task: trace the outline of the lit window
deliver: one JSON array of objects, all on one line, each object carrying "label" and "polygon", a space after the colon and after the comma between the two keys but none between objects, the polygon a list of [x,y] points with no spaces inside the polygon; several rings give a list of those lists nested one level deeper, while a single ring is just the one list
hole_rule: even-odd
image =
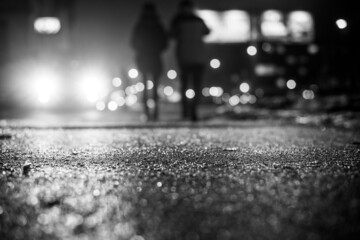
[{"label": "lit window", "polygon": [[199,10],[197,12],[201,18],[205,21],[206,24],[211,30],[210,34],[205,37],[205,42],[216,43],[229,43],[244,42],[249,41],[250,37],[250,18],[249,14],[244,11],[238,10],[231,10],[219,12],[220,11],[206,10]]},{"label": "lit window", "polygon": [[304,11],[292,11],[288,16],[288,23],[287,21],[290,41],[299,42],[309,42],[313,40],[314,36],[314,23],[312,15],[308,12]]},{"label": "lit window", "polygon": [[61,24],[59,19],[55,17],[39,17],[41,18],[37,18],[34,23],[34,28],[37,33],[44,34],[55,34],[59,32],[61,28]]},{"label": "lit window", "polygon": [[240,10],[231,10],[223,12],[223,28],[222,35],[223,33],[223,38],[227,40],[227,42],[241,42],[246,41],[250,39],[250,19],[249,15],[245,12]]},{"label": "lit window", "polygon": [[287,35],[287,30],[285,25],[284,20],[283,14],[279,11],[275,10],[267,10],[262,14],[261,21],[261,27],[260,25],[262,35],[267,38],[284,39]]}]

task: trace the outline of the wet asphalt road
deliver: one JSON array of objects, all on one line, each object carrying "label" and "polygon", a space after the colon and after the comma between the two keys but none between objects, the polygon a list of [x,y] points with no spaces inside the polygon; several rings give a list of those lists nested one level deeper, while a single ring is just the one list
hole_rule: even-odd
[{"label": "wet asphalt road", "polygon": [[0,141],[0,239],[100,239],[104,240],[121,239],[144,240],[181,239],[189,240],[266,239],[355,239],[360,232],[360,134],[356,132],[314,127],[264,124],[244,127],[190,127],[79,129],[2,129]]}]

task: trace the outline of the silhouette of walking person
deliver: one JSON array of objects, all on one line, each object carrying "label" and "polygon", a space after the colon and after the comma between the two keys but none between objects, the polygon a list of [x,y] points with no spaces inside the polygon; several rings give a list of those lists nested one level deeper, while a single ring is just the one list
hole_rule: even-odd
[{"label": "silhouette of walking person", "polygon": [[[205,44],[203,40],[204,36],[210,33],[209,29],[201,18],[196,15],[195,10],[195,6],[193,2],[189,0],[181,0],[179,3],[177,12],[171,21],[170,32],[170,36],[175,39],[176,45],[176,57],[178,65],[180,69],[182,108],[182,117],[187,120],[189,116],[192,121],[198,121],[197,109],[200,97],[200,91],[206,58]],[[192,87],[195,93],[192,99],[187,99],[186,92],[189,91],[190,87]]]},{"label": "silhouette of walking person", "polygon": [[[159,115],[157,88],[158,84],[163,68],[161,55],[167,46],[167,34],[158,14],[156,7],[152,2],[146,2],[142,7],[140,16],[133,30],[131,37],[131,45],[135,52],[135,58],[136,64],[142,76],[142,79],[145,86],[143,97],[144,110],[146,115],[147,120],[157,120]],[[152,114],[148,103],[147,80],[153,79],[154,87],[152,93],[155,104]]]}]

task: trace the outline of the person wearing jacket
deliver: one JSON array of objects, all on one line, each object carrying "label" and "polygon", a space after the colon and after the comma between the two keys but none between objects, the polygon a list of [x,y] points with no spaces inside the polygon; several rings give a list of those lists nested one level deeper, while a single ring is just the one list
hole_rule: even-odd
[{"label": "person wearing jacket", "polygon": [[[135,52],[135,62],[142,76],[143,82],[145,86],[144,95],[143,94],[144,109],[147,119],[156,121],[158,118],[158,101],[157,88],[161,74],[163,70],[162,55],[167,46],[167,33],[158,15],[156,7],[152,2],[146,2],[143,6],[138,20],[133,30],[131,37],[131,45]],[[153,97],[155,104],[153,114],[150,114],[150,110],[148,105],[147,80],[152,79],[154,84],[153,91]]]},{"label": "person wearing jacket", "polygon": [[[203,37],[211,32],[209,29],[201,18],[196,15],[195,10],[195,6],[193,2],[189,0],[182,0],[179,4],[177,13],[176,13],[171,22],[170,31],[170,36],[176,41],[176,57],[178,65],[180,69],[182,108],[182,117],[185,119],[189,118],[193,121],[198,121],[197,108],[199,103],[203,73],[205,69],[206,59],[207,59],[205,45]],[[194,89],[195,95],[193,99],[187,99],[186,95],[186,91],[192,87]]]}]

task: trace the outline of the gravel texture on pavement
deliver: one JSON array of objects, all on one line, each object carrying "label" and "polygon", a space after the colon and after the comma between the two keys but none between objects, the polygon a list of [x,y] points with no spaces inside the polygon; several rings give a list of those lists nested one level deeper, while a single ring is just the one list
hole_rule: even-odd
[{"label": "gravel texture on pavement", "polygon": [[360,134],[352,131],[301,126],[277,126],[265,125],[250,127],[177,127],[81,129],[2,129],[0,140],[0,239],[73,239],[90,240],[95,239],[110,240],[114,239],[145,240],[182,239],[190,240],[267,239],[355,239],[360,232]]}]

